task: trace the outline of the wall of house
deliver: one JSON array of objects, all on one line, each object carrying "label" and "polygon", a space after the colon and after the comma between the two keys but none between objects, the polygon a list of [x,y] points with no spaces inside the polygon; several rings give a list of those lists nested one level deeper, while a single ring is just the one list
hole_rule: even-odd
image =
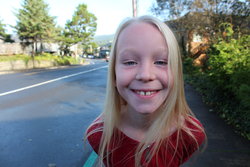
[{"label": "wall of house", "polygon": [[193,58],[194,58],[194,64],[197,66],[203,66],[207,59],[208,58],[206,52],[209,47],[209,38],[207,34],[199,34],[195,31],[190,31],[188,35],[189,36],[188,47],[189,56]]},{"label": "wall of house", "polygon": [[6,55],[21,54],[29,54],[31,50],[31,47],[27,47],[25,48],[19,43],[2,43],[4,42],[0,43],[0,55]]},{"label": "wall of house", "polygon": [[[24,47],[20,42],[10,43],[6,43],[2,41],[0,41],[0,55],[8,55],[25,54],[31,54],[32,52],[32,47],[31,45],[27,46]],[[59,44],[53,43],[38,43],[37,46],[37,50],[40,52],[56,53],[59,54]],[[69,49],[74,53],[78,53],[77,46],[78,45],[74,45]]]}]

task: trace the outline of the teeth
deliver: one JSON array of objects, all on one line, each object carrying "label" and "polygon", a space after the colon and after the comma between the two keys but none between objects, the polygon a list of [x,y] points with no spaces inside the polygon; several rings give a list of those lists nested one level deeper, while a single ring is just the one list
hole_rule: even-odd
[{"label": "teeth", "polygon": [[139,91],[139,94],[143,96],[145,96],[145,92],[141,91]]},{"label": "teeth", "polygon": [[156,92],[157,91],[145,91],[147,92],[141,91],[136,91],[136,93],[142,96],[149,96]]}]

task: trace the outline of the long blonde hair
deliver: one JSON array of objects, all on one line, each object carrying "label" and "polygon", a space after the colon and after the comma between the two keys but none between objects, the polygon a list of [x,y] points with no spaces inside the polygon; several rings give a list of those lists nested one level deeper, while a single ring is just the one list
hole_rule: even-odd
[{"label": "long blonde hair", "polygon": [[99,122],[103,122],[103,128],[100,128],[90,133],[92,134],[98,131],[102,131],[103,133],[101,140],[98,154],[101,160],[105,159],[109,162],[109,153],[108,149],[114,143],[111,143],[111,139],[115,134],[114,133],[115,129],[119,124],[121,117],[121,108],[123,101],[116,88],[115,83],[116,78],[115,71],[115,67],[117,46],[117,42],[120,34],[125,28],[133,23],[138,22],[145,22],[153,25],[157,27],[162,34],[166,41],[168,50],[168,68],[169,76],[172,76],[171,88],[165,101],[162,105],[160,109],[161,111],[156,119],[149,128],[143,141],[141,141],[136,151],[135,156],[135,166],[140,166],[142,156],[143,152],[152,141],[154,142],[154,146],[150,153],[148,158],[149,162],[155,154],[159,151],[160,146],[164,140],[170,133],[170,129],[173,124],[177,126],[177,141],[180,136],[180,130],[183,130],[192,137],[197,144],[197,149],[199,147],[195,137],[192,132],[193,131],[183,124],[183,118],[190,122],[194,125],[199,129],[203,131],[203,128],[201,127],[188,116],[193,114],[186,102],[184,91],[184,87],[182,69],[182,63],[181,56],[178,45],[177,41],[173,33],[167,25],[156,18],[151,16],[143,16],[141,17],[126,20],[119,26],[114,38],[110,55],[110,58],[108,74],[106,98],[104,111],[101,115]]}]

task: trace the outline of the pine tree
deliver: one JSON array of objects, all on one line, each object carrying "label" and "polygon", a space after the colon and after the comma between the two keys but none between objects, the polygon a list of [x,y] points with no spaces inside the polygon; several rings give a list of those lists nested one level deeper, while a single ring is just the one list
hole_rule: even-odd
[{"label": "pine tree", "polygon": [[5,23],[4,25],[0,19],[0,38],[3,39],[4,39],[6,35],[5,28]]},{"label": "pine tree", "polygon": [[1,19],[0,21],[0,39],[4,41],[5,42],[12,42],[10,43],[15,42],[11,39],[11,35],[6,33],[6,27],[5,29],[6,25],[7,24],[2,23]]},{"label": "pine tree", "polygon": [[69,53],[69,47],[75,44],[80,43],[85,47],[90,44],[90,42],[93,38],[95,33],[97,24],[96,21],[97,19],[94,14],[90,13],[87,9],[87,5],[83,4],[79,4],[76,9],[72,17],[72,20],[68,20],[65,26],[65,28],[62,32],[62,41],[61,47],[65,54]]},{"label": "pine tree", "polygon": [[20,40],[21,40],[32,45],[32,54],[33,56],[35,51],[37,54],[37,44],[38,42],[42,42],[52,38],[54,36],[55,28],[54,17],[52,17],[48,14],[49,12],[48,5],[42,0],[24,0],[22,6],[22,8],[18,10],[18,13],[16,14],[17,20],[18,18],[17,24],[15,27],[19,36]]}]

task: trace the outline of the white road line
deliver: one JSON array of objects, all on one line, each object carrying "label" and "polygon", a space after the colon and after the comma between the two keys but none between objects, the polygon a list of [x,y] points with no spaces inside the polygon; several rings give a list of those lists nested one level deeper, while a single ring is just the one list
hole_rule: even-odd
[{"label": "white road line", "polygon": [[50,80],[36,84],[21,88],[6,92],[2,93],[0,93],[0,97],[3,96],[10,94],[16,93],[24,90],[36,87],[50,83],[60,80],[68,78],[79,75],[86,73],[87,73],[98,70],[104,68],[108,67],[106,66],[100,66],[102,67],[92,69],[90,70],[84,71],[77,73],[69,75],[68,75],[61,77]]}]

